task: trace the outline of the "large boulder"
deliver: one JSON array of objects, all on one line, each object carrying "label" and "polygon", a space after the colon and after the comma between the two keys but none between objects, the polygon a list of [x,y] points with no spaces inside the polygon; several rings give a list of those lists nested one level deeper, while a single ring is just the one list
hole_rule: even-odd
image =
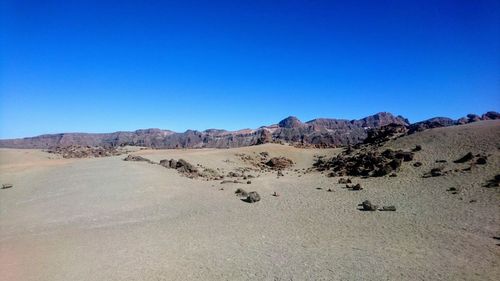
[{"label": "large boulder", "polygon": [[180,172],[189,174],[193,174],[198,173],[198,169],[184,159],[179,159],[176,164],[176,169]]},{"label": "large boulder", "polygon": [[176,169],[177,167],[177,160],[173,159],[167,160],[168,159],[164,159],[159,162],[160,165],[165,167],[168,168]]}]

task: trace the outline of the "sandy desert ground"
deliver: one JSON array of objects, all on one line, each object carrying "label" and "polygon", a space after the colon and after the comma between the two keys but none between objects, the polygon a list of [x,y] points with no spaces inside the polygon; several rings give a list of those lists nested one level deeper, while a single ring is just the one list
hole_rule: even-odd
[{"label": "sandy desert ground", "polygon": [[[183,177],[174,170],[143,162],[129,162],[121,160],[127,155],[86,159],[66,159],[38,150],[0,149],[0,183],[13,183],[14,188],[0,189],[0,275],[2,280],[298,280],[500,280],[500,241],[493,238],[500,236],[500,195],[498,187],[488,188],[481,186],[500,172],[500,121],[484,121],[465,125],[429,130],[388,142],[385,147],[412,149],[417,143],[424,148],[415,154],[415,160],[424,163],[421,167],[414,167],[409,163],[404,163],[397,177],[354,178],[354,183],[361,183],[365,190],[352,192],[320,172],[302,172],[313,165],[314,155],[335,155],[342,149],[301,149],[284,145],[270,144],[234,149],[164,150],[139,150],[132,153],[155,161],[183,158],[192,163],[228,172],[249,165],[236,155],[242,153],[253,155],[265,151],[274,156],[284,156],[294,160],[297,164],[278,179],[274,173],[249,172],[256,176],[250,184],[226,184]],[[474,166],[471,171],[462,171],[439,177],[423,178],[424,173],[439,165],[461,170],[469,165],[451,162],[469,152],[489,155],[487,164]],[[397,212],[359,212],[357,205],[366,198],[379,205],[396,205]],[[253,204],[243,202],[233,194],[238,187],[259,192],[263,200]],[[457,195],[446,190],[451,187],[457,188]],[[435,160],[448,160],[444,165]],[[276,191],[280,197],[271,196]]]}]

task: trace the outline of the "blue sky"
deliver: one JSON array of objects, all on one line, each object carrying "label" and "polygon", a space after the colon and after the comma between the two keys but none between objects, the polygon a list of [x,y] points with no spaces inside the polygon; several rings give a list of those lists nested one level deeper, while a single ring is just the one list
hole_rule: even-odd
[{"label": "blue sky", "polygon": [[357,119],[384,110],[417,121],[436,116],[459,117],[468,114],[500,109],[500,1],[410,1],[173,1],[41,1],[3,0],[0,7],[0,138],[20,137],[59,132],[106,132],[154,127],[178,131],[213,128],[238,129],[275,123],[287,116],[294,115],[305,121],[319,117]]}]

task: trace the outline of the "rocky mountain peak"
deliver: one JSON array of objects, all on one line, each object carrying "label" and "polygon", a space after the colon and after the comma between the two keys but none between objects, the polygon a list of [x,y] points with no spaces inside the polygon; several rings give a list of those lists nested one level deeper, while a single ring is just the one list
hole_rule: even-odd
[{"label": "rocky mountain peak", "polygon": [[297,117],[293,116],[289,116],[278,123],[278,126],[282,128],[297,128],[303,126],[303,124]]}]

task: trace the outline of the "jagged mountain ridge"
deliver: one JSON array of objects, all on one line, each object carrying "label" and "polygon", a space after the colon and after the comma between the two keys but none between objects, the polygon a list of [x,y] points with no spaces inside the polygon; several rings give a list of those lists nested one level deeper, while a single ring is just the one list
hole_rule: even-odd
[{"label": "jagged mountain ridge", "polygon": [[[0,140],[0,147],[11,148],[34,148],[45,149],[60,146],[68,146],[72,145],[113,147],[128,145],[156,148],[228,148],[255,145],[272,142],[289,142],[307,146],[329,147],[360,143],[367,137],[367,131],[372,128],[376,128],[390,124],[397,124],[411,127],[416,126],[420,129],[425,129],[428,123],[430,127],[464,123],[463,117],[456,121],[441,123],[423,121],[415,124],[410,124],[408,119],[385,112],[381,112],[374,115],[355,120],[320,118],[303,123],[298,118],[291,116],[274,125],[260,127],[256,129],[246,129],[235,131],[229,131],[217,129],[209,129],[204,131],[188,130],[182,133],[158,129],[143,129],[130,132],[125,131],[110,133],[69,133],[53,134],[17,139]],[[490,112],[480,117],[476,115],[466,120],[474,121],[486,119],[498,118],[498,113]]]}]

